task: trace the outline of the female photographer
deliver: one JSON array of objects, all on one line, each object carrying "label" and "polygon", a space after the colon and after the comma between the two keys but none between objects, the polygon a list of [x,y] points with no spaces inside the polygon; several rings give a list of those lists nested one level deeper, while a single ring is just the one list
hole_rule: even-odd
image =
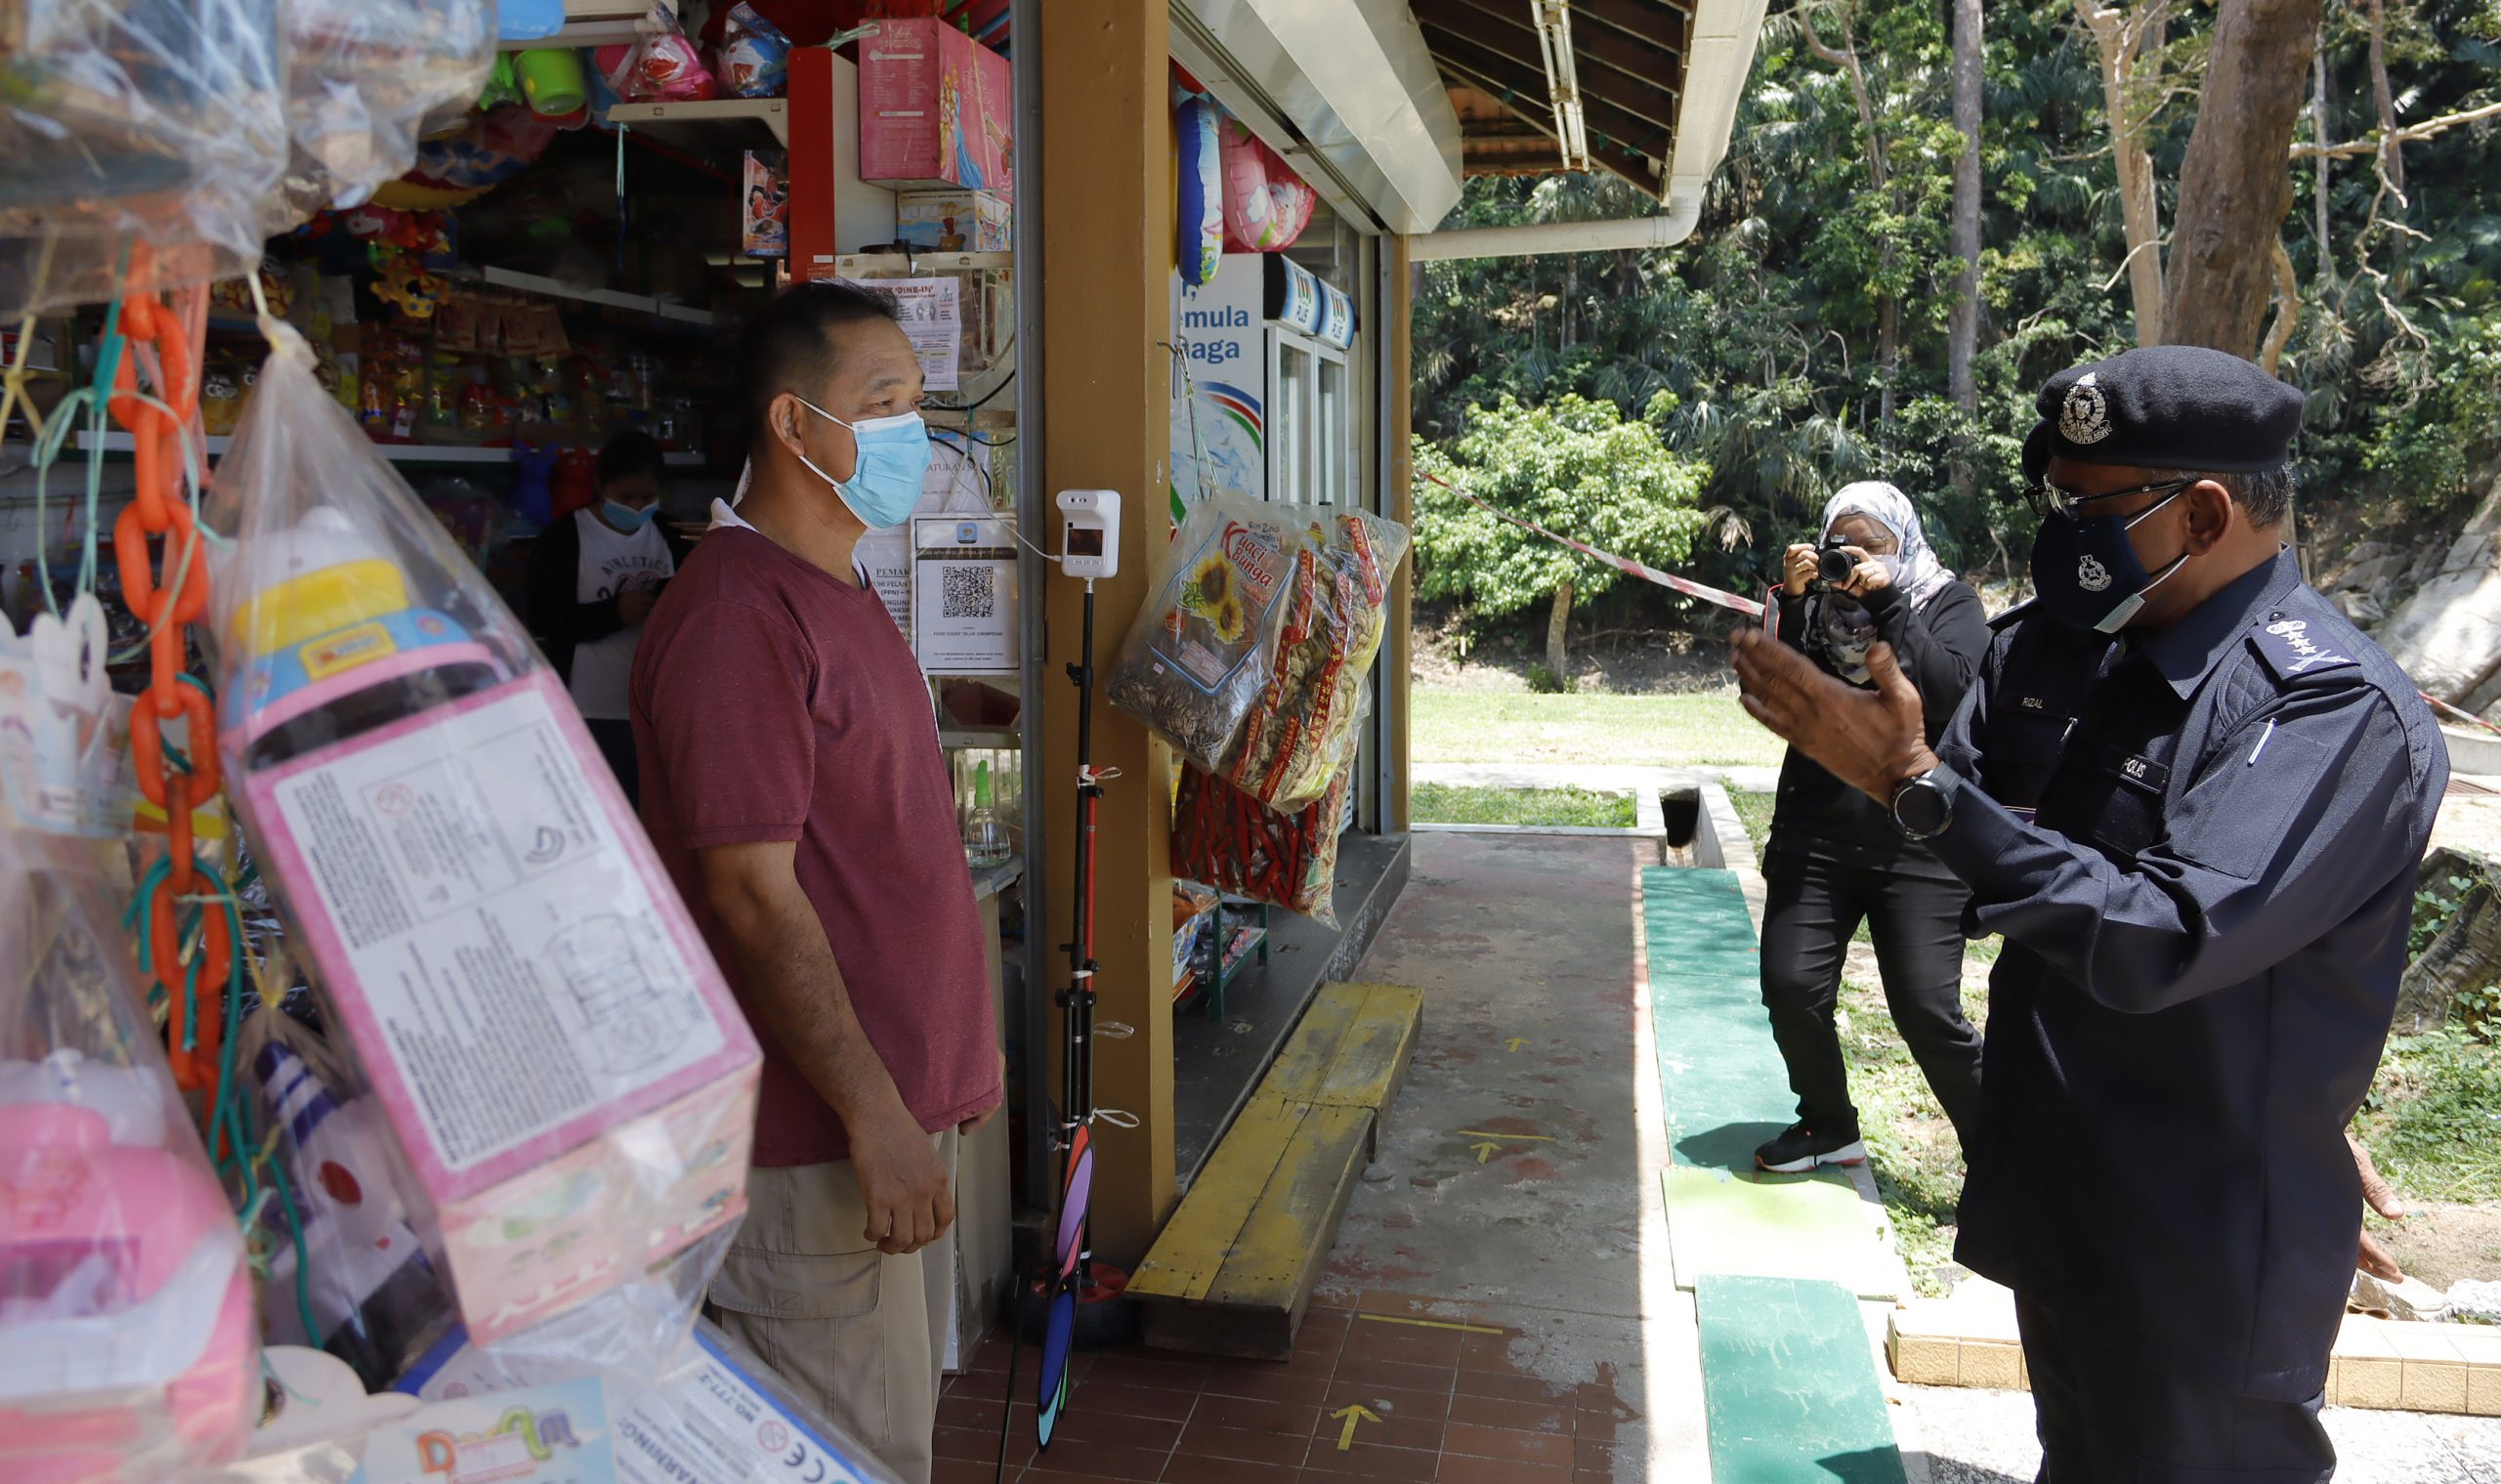
[{"label": "female photographer", "polygon": [[[1903,837],[1885,809],[1792,748],[1782,768],[1764,867],[1769,891],[1762,934],[1762,996],[1799,1102],[1799,1122],[1757,1151],[1757,1163],[1766,1170],[1794,1172],[1865,1159],[1835,1023],[1836,1000],[1847,948],[1862,920],[1868,924],[1892,1019],[1958,1133],[1969,1141],[1978,1114],[1980,1039],[1961,1009],[1965,887],[1922,846]],[[1866,686],[1869,648],[1880,640],[1889,645],[1922,699],[1931,742],[1952,719],[1991,635],[1977,592],[1942,569],[1908,498],[1890,484],[1867,481],[1843,488],[1824,510],[1821,545],[1789,546],[1779,603],[1778,636],[1837,676]],[[1828,583],[1821,573],[1827,553],[1846,557],[1847,576]]]}]

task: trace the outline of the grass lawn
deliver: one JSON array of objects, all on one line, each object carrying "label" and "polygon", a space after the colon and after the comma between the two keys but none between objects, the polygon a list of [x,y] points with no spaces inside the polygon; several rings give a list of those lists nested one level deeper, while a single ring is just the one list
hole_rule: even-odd
[{"label": "grass lawn", "polygon": [[1478,763],[1606,763],[1649,766],[1777,765],[1783,743],[1745,714],[1734,695],[1545,695],[1492,692],[1419,692],[1413,695],[1413,755],[1417,762]]},{"label": "grass lawn", "polygon": [[2354,1129],[2380,1169],[2401,1193],[2422,1201],[2487,1202],[2501,1191],[2501,1046],[2473,1039],[2462,1027],[2450,1025],[2425,1035],[2391,1039]]},{"label": "grass lawn", "polygon": [[1630,794],[1572,788],[1531,789],[1461,786],[1418,783],[1412,792],[1413,819],[1420,823],[1631,828],[1637,824],[1635,801]]}]

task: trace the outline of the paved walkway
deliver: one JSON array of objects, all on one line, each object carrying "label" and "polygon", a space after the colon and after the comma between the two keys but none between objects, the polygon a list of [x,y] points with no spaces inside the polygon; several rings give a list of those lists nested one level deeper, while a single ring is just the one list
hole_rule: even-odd
[{"label": "paved walkway", "polygon": [[[1676,1293],[1657,1183],[1668,1157],[1636,940],[1641,868],[1658,860],[1654,842],[1559,836],[1419,834],[1411,888],[1364,965],[1363,978],[1426,988],[1421,1039],[1371,1176],[1350,1205],[1323,1291],[1342,1303],[1417,1305],[1425,1318],[1511,1330],[1503,1358],[1522,1374],[1520,1418],[1569,1435],[1570,1451],[1549,1447],[1551,1464],[1570,1463],[1579,1480],[1708,1479],[1691,1295]],[[1527,1471],[1512,1478],[1561,1481],[1566,1475]]]}]

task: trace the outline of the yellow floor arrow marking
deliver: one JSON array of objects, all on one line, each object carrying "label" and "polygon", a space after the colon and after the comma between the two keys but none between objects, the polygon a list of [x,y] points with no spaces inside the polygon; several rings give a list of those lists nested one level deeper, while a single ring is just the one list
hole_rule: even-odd
[{"label": "yellow floor arrow marking", "polygon": [[1555,1137],[1530,1134],[1468,1129],[1461,1129],[1459,1133],[1466,1137],[1510,1141],[1555,1142]]},{"label": "yellow floor arrow marking", "polygon": [[1478,1161],[1480,1165],[1488,1162],[1491,1153],[1500,1151],[1501,1146],[1498,1142],[1490,1141],[1482,1141],[1472,1146],[1478,1154]]},{"label": "yellow floor arrow marking", "polygon": [[1469,1334],[1502,1335],[1508,1333],[1501,1329],[1452,1322],[1364,1312],[1355,1316],[1361,1320],[1397,1325],[1457,1331]]},{"label": "yellow floor arrow marking", "polygon": [[1343,1424],[1337,1447],[1338,1451],[1349,1451],[1359,1423],[1363,1421],[1380,1421],[1379,1418],[1360,1403],[1332,1414],[1332,1420],[1342,1420]]},{"label": "yellow floor arrow marking", "polygon": [[1508,1049],[1515,1054],[1525,1042],[1525,1038],[1513,1037],[1508,1039]]}]

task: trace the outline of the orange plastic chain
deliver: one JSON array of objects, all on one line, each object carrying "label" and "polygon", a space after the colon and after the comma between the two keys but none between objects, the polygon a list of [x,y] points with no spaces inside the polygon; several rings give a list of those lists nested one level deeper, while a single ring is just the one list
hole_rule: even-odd
[{"label": "orange plastic chain", "polygon": [[[197,408],[198,375],[190,341],[176,313],[153,296],[137,296],[123,303],[119,326],[127,343],[107,409],[133,437],[137,497],[114,524],[113,543],[125,603],[150,629],[150,682],[130,718],[135,768],[143,795],[166,814],[169,837],[168,871],[155,885],[145,908],[149,925],[150,970],[166,991],[171,1008],[170,1058],[178,1085],[216,1100],[224,999],[231,967],[231,934],[223,911],[201,912],[202,942],[196,951],[197,978],[189,996],[177,907],[200,888],[192,836],[192,811],[216,795],[221,785],[212,708],[206,692],[184,679],[188,625],[204,615],[209,602],[208,564],[190,503],[181,497],[185,436]],[[137,396],[136,344],[152,343],[161,382],[153,394],[170,413]],[[162,724],[178,716],[186,721],[188,770],[172,765],[163,746]],[[151,571],[149,539],[162,539],[157,564]]]}]

